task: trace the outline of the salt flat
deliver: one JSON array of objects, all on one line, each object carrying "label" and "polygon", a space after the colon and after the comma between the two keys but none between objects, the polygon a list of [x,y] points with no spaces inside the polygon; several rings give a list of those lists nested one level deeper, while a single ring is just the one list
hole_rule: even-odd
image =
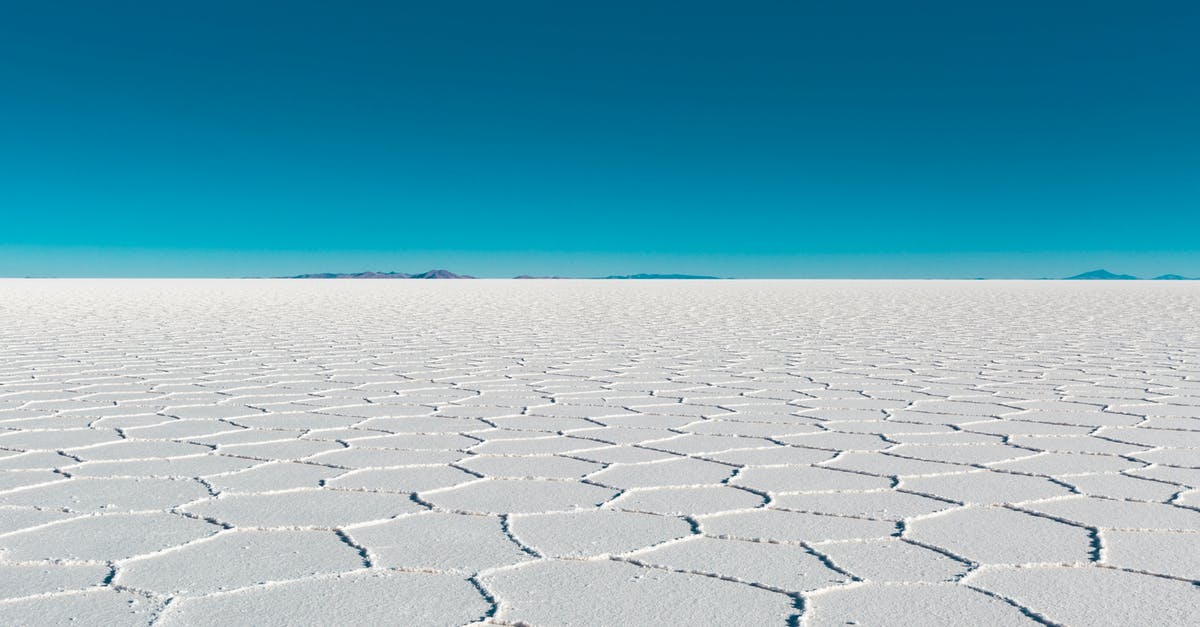
[{"label": "salt flat", "polygon": [[563,624],[1199,624],[1200,600],[1200,283],[1065,282],[0,280],[0,596],[2,624]]}]

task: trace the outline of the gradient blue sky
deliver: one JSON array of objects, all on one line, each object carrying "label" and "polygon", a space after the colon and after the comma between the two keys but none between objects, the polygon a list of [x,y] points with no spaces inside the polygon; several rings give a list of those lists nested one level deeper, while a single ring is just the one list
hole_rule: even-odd
[{"label": "gradient blue sky", "polygon": [[1098,267],[1137,274],[1200,274],[1200,3],[996,1],[481,2],[7,1],[0,18],[0,276],[255,276],[324,271],[448,269],[485,276],[683,272],[749,277],[1058,277]]}]

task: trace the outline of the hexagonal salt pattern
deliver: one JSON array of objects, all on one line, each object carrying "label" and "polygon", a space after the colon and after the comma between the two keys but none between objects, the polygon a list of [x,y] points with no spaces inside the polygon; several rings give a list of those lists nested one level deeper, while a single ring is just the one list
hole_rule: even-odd
[{"label": "hexagonal salt pattern", "polygon": [[1200,560],[1200,284],[1081,284],[1052,282],[168,281],[29,281],[0,280],[0,622],[7,624],[858,624],[1195,624]]}]

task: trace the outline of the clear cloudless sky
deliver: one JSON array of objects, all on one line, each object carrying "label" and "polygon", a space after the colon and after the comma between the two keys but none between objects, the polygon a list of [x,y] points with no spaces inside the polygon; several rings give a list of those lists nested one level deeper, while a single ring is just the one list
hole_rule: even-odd
[{"label": "clear cloudless sky", "polygon": [[6,0],[0,14],[0,276],[257,276],[326,271],[447,269],[484,276],[677,272],[747,277],[1059,277],[1099,267],[1148,276],[1168,272],[1200,276],[1200,2],[996,0],[703,1],[256,1]]}]

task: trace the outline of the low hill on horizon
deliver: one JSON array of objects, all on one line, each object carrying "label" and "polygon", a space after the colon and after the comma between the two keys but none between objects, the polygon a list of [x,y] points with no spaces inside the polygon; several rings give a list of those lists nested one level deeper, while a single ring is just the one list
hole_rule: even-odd
[{"label": "low hill on horizon", "polygon": [[1103,269],[1099,269],[1064,278],[1064,280],[1138,280],[1137,276],[1122,274],[1116,274]]},{"label": "low hill on horizon", "polygon": [[1104,269],[1095,270],[1064,278],[1063,280],[1198,280],[1176,274],[1166,274],[1155,277],[1151,279],[1141,279],[1133,275],[1112,273]]},{"label": "low hill on horizon", "polygon": [[414,274],[396,272],[378,272],[370,271],[354,273],[318,273],[298,275],[286,278],[305,279],[473,279],[473,276],[456,274],[444,269],[436,269]]},{"label": "low hill on horizon", "polygon": [[612,275],[602,278],[613,280],[636,280],[659,279],[720,279],[721,277],[702,275],[672,274],[653,274],[641,273],[643,274],[623,275]]}]

